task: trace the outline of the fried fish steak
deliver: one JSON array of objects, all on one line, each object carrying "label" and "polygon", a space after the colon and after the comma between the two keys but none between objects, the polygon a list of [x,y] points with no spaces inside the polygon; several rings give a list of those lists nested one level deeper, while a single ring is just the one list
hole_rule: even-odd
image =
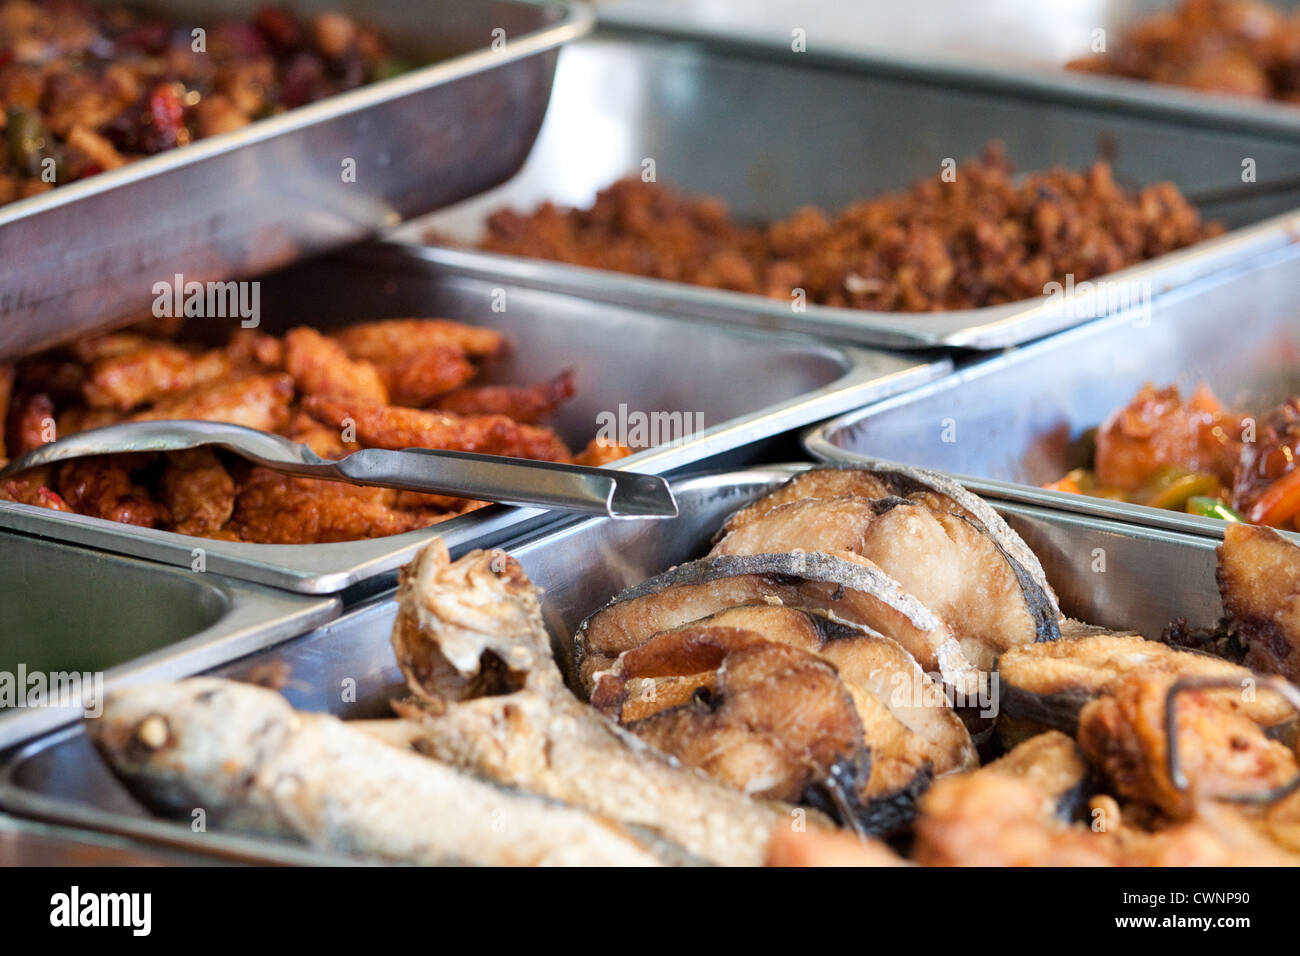
[{"label": "fried fish steak", "polygon": [[770,641],[753,632],[715,627],[676,636],[687,643],[694,637],[717,650],[721,658],[711,675],[710,686],[699,686],[686,701],[627,724],[629,730],[650,745],[750,795],[794,803],[804,802],[808,789],[829,783],[837,765],[868,768],[870,758],[864,749],[864,730],[853,700],[834,668],[807,651]]},{"label": "fried fish steak", "polygon": [[1229,523],[1225,529],[1224,543],[1219,548],[1218,585],[1230,627],[1247,652],[1245,662],[1247,666],[1265,672],[1279,674],[1294,682],[1300,681],[1300,549],[1271,528]]},{"label": "fried fish steak", "polygon": [[947,625],[872,563],[853,554],[791,553],[713,557],[683,564],[620,593],[586,619],[575,637],[575,656],[582,687],[590,694],[596,673],[609,668],[617,655],[642,643],[658,633],[742,604],[775,603],[828,612],[843,620],[869,627],[899,642],[926,670],[937,670],[949,684],[972,697],[978,691],[978,678]]},{"label": "fried fish steak", "polygon": [[610,670],[598,675],[592,697],[593,706],[620,722],[630,723],[664,708],[685,703],[700,686],[715,692],[713,676],[722,659],[714,633],[738,629],[815,654],[834,666],[850,691],[864,726],[864,739],[871,752],[871,776],[865,795],[877,796],[914,786],[921,775],[937,775],[973,768],[978,760],[970,735],[945,698],[943,691],[899,644],[866,628],[803,609],[767,604],[734,607],[676,629],[667,631],[620,655]]},{"label": "fried fish steak", "polygon": [[1010,647],[1059,637],[1058,608],[1025,571],[975,523],[959,515],[934,511],[900,497],[873,499],[846,497],[795,500],[779,505],[724,535],[710,555],[778,553],[791,551],[850,552],[870,560],[949,625],[975,670],[990,673],[999,654]]},{"label": "fried fish steak", "polygon": [[1109,693],[1086,704],[1080,714],[1077,735],[1080,748],[1102,774],[1119,797],[1154,807],[1170,819],[1186,819],[1195,815],[1197,804],[1207,799],[1261,794],[1291,781],[1297,773],[1296,757],[1287,747],[1269,737],[1248,715],[1224,702],[1223,695],[1194,689],[1180,693],[1175,698],[1179,760],[1188,785],[1181,789],[1170,776],[1166,709],[1169,692],[1178,676],[1154,671],[1139,671],[1122,677]]},{"label": "fried fish steak", "polygon": [[1043,593],[1055,603],[1055,595],[1036,555],[988,503],[956,482],[938,473],[914,467],[882,462],[837,466],[818,466],[799,473],[785,483],[729,517],[723,528],[724,535],[782,505],[799,500],[856,497],[871,499],[901,497],[924,506],[938,514],[958,514],[974,522],[988,533],[999,546],[1027,572]]},{"label": "fried fish steak", "polygon": [[[1240,681],[1243,690],[1255,686],[1250,671],[1233,663],[1192,651],[1179,649],[1135,635],[1099,634],[1013,648],[1001,656],[998,663],[1001,715],[1074,734],[1082,707],[1090,701],[1109,693],[1127,675],[1138,672],[1166,674],[1183,677],[1221,677]],[[1293,709],[1280,695],[1264,689],[1250,695],[1230,690],[1214,692],[1226,707],[1243,713],[1262,726],[1276,729],[1296,718]]]}]

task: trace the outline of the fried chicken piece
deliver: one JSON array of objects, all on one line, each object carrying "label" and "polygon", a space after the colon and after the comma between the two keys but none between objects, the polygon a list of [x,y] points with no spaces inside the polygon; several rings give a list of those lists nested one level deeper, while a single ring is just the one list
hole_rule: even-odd
[{"label": "fried chicken piece", "polygon": [[1177,675],[1137,672],[1124,677],[1109,693],[1088,703],[1080,713],[1076,740],[1087,757],[1110,782],[1119,797],[1152,806],[1174,820],[1193,817],[1198,803],[1214,797],[1260,793],[1289,782],[1297,773],[1296,757],[1287,747],[1267,737],[1257,723],[1226,705],[1211,692],[1191,690],[1177,696],[1177,720],[1180,763],[1189,785],[1184,791],[1176,788],[1167,768],[1168,743],[1165,714],[1168,691],[1177,680]]},{"label": "fried chicken piece", "polygon": [[231,335],[225,349],[236,372],[255,374],[271,371],[283,370],[285,365],[285,343],[280,339],[253,329],[236,329]]},{"label": "fried chicken piece", "polygon": [[495,330],[442,319],[420,318],[399,318],[354,324],[333,334],[352,357],[377,362],[392,362],[443,347],[451,347],[473,358],[487,358],[499,354],[505,343],[505,336]]},{"label": "fried chicken piece", "polygon": [[292,477],[256,467],[237,496],[231,526],[243,540],[279,544],[301,544],[346,541],[391,535],[426,527],[446,517],[427,512],[405,511],[394,507],[395,493],[389,489],[357,486],[341,482]]},{"label": "fried chicken piece", "polygon": [[354,426],[356,440],[364,446],[392,449],[421,448],[441,449],[553,461],[569,461],[571,456],[563,441],[550,429],[538,426],[523,425],[503,416],[482,416],[462,417],[450,414],[391,406],[333,402],[320,396],[307,396],[302,403],[302,409],[324,424],[342,429],[348,421]]},{"label": "fried chicken piece", "polygon": [[834,831],[818,827],[807,827],[797,831],[791,826],[781,825],[774,829],[768,848],[765,865],[780,867],[874,867],[903,866],[907,863],[884,843],[875,839],[856,836],[846,831]]},{"label": "fried chicken piece", "polygon": [[573,371],[567,370],[550,381],[524,387],[504,386],[487,386],[460,388],[440,398],[436,405],[437,409],[463,415],[490,414],[503,414],[521,423],[533,424],[552,414],[575,393]]},{"label": "fried chicken piece", "polygon": [[49,465],[25,471],[18,475],[0,482],[0,500],[9,501],[71,513],[72,509],[51,487],[51,469]]},{"label": "fried chicken piece", "polygon": [[235,483],[215,452],[207,446],[170,453],[168,457],[159,484],[159,491],[162,503],[170,515],[170,530],[178,533],[203,536],[219,531],[231,517],[235,498]]},{"label": "fried chicken piece", "polygon": [[919,864],[937,866],[1105,866],[1120,863],[1119,846],[1113,838],[1081,827],[1065,825],[1055,818],[1052,798],[1026,780],[1004,774],[976,772],[940,778],[921,799],[913,856]]},{"label": "fried chicken piece", "polygon": [[132,415],[132,420],[193,419],[232,423],[259,430],[276,432],[283,428],[289,418],[289,406],[294,390],[293,379],[281,372],[228,381],[220,381],[158,402],[152,408]]},{"label": "fried chicken piece", "polygon": [[1224,409],[1209,389],[1202,385],[1185,401],[1175,385],[1158,390],[1148,382],[1127,406],[1113,413],[1098,430],[1096,442],[1095,471],[1101,485],[1126,491],[1137,491],[1146,485],[1163,467],[1179,466],[1194,472],[1212,472],[1231,485],[1240,447],[1241,419]]},{"label": "fried chicken piece", "polygon": [[387,361],[376,361],[375,365],[390,394],[393,404],[421,407],[428,405],[441,395],[459,388],[472,380],[477,370],[460,348],[452,346],[437,346],[418,353]]},{"label": "fried chicken piece", "polygon": [[383,405],[389,402],[388,390],[374,364],[366,360],[351,360],[341,344],[308,327],[299,327],[289,331],[284,337],[284,367],[295,380],[299,392],[308,395],[318,395],[344,402],[363,402]]},{"label": "fried chicken piece", "polygon": [[53,440],[56,436],[53,426],[55,419],[55,405],[47,393],[40,392],[21,394],[12,399],[9,410],[4,445],[9,456],[15,458]]},{"label": "fried chicken piece", "polygon": [[608,441],[601,437],[592,439],[585,448],[574,457],[574,463],[590,467],[603,467],[634,454],[636,450],[628,446]]},{"label": "fried chicken piece", "polygon": [[110,408],[125,412],[145,404],[163,399],[227,377],[231,371],[230,359],[223,349],[214,350],[196,355],[186,349],[163,343],[156,343],[118,354],[111,354],[93,361],[82,390],[86,403],[93,408]]},{"label": "fried chicken piece", "polygon": [[167,520],[166,508],[151,498],[147,490],[132,479],[132,469],[142,464],[140,455],[121,455],[112,457],[100,456],[69,460],[58,467],[57,490],[76,513],[144,527],[155,527]]}]

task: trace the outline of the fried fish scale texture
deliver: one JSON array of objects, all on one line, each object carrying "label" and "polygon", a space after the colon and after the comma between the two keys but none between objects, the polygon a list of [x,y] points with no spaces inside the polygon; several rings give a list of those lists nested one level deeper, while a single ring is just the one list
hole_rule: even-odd
[{"label": "fried fish scale texture", "polygon": [[[603,465],[630,453],[627,447],[594,441],[576,456],[545,420],[576,392],[572,371],[532,385],[475,385],[482,363],[502,354],[508,344],[500,332],[443,319],[403,318],[359,323],[328,333],[301,324],[279,337],[254,329],[237,329],[222,346],[185,339],[186,325],[149,320],[127,330],[89,337],[0,367],[0,455],[18,456],[62,435],[126,421],[192,419],[225,422],[282,435],[306,444],[322,457],[337,458],[367,447],[451,449],[542,460]],[[454,496],[390,491],[280,475],[223,452],[204,450],[117,460],[118,455],[30,471],[0,485],[0,499],[199,536],[264,543],[303,544],[373,538],[423,528],[483,506],[478,502]]]}]

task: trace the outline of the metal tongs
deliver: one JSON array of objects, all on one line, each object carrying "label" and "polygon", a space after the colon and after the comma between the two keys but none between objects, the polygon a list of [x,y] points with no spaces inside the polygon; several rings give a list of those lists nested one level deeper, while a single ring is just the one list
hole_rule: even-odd
[{"label": "metal tongs", "polygon": [[285,474],[565,511],[607,515],[613,518],[668,518],[678,516],[677,502],[663,477],[607,469],[451,451],[413,448],[404,450],[363,449],[338,460],[323,459],[306,446],[274,434],[231,424],[197,420],[158,420],[118,424],[84,431],[42,446],[13,460],[0,471],[0,479],[33,467],[75,458],[105,454],[163,452],[209,445],[223,448],[259,465]]}]

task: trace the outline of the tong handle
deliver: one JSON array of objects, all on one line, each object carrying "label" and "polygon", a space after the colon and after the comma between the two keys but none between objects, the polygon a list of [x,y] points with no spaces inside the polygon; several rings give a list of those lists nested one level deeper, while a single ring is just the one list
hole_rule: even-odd
[{"label": "tong handle", "polygon": [[591,467],[432,449],[407,449],[399,451],[372,448],[358,451],[328,466],[342,480],[418,492],[452,495],[509,504],[605,515],[617,518],[676,517],[678,510],[670,488],[662,477]]}]

